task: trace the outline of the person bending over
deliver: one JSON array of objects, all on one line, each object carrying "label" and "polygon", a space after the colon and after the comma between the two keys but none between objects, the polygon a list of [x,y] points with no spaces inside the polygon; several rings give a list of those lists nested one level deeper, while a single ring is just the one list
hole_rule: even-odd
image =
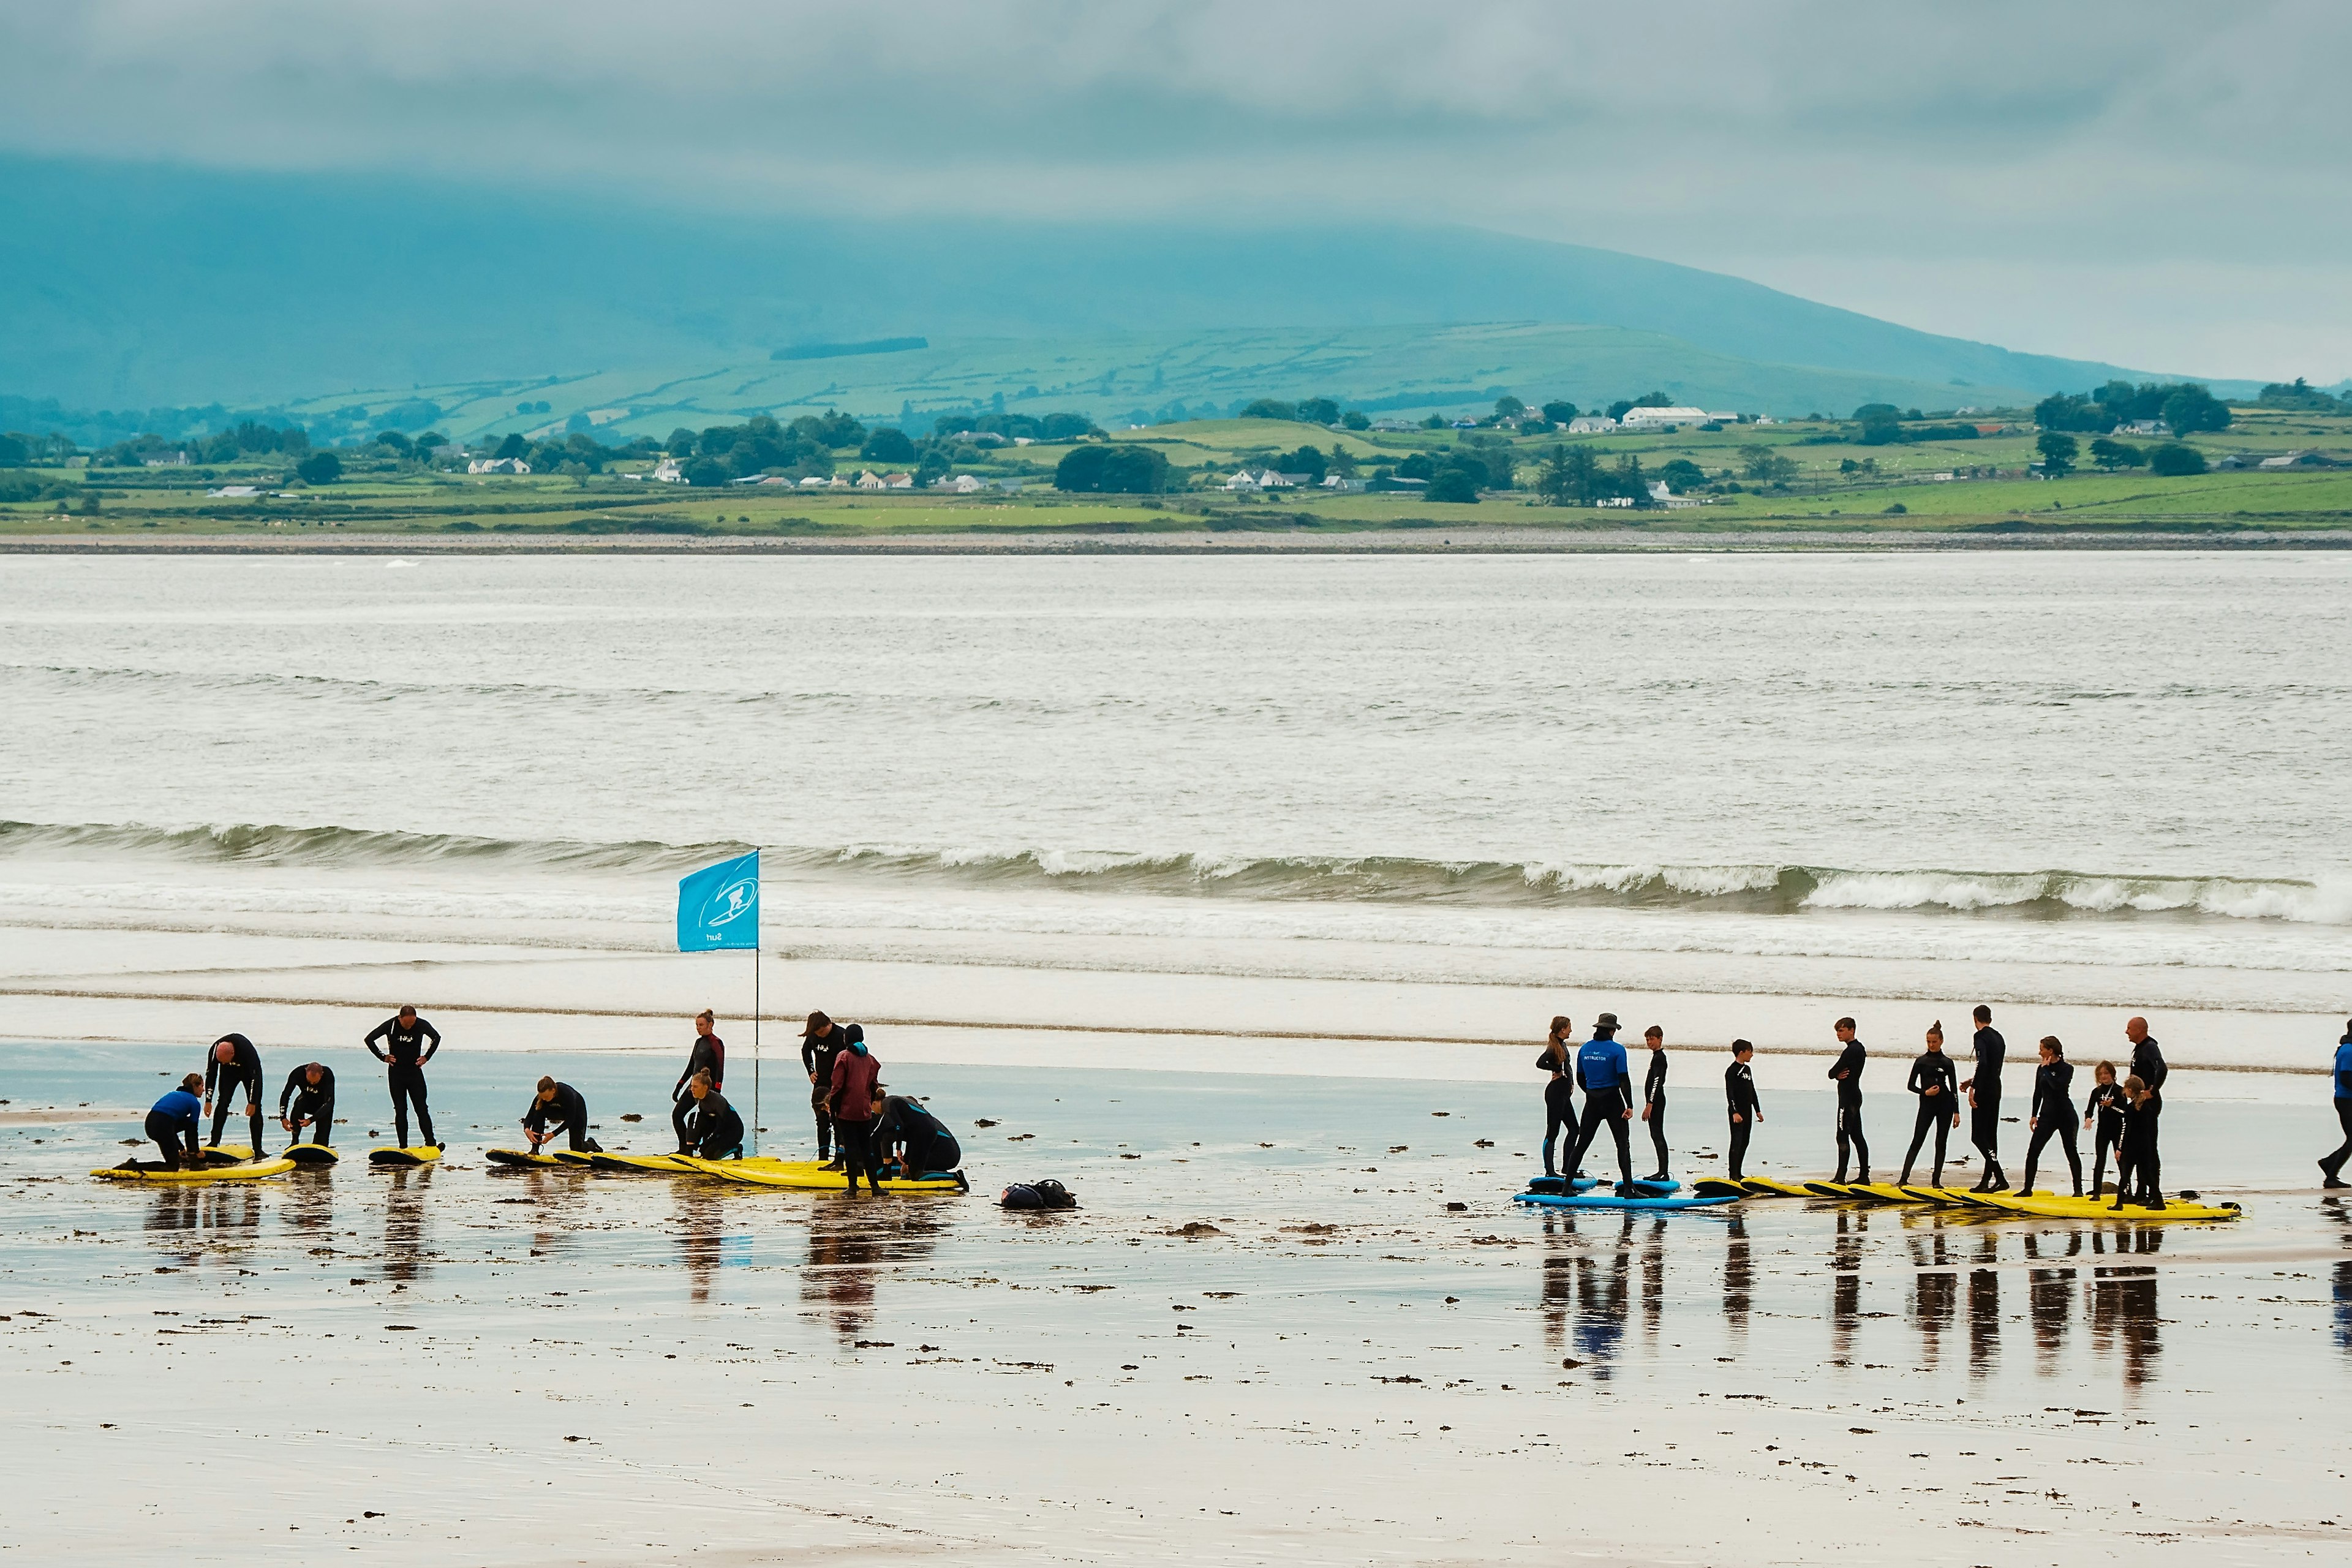
[{"label": "person bending over", "polygon": [[689,1079],[683,1102],[691,1110],[682,1130],[688,1142],[680,1152],[692,1152],[705,1159],[740,1159],[745,1134],[743,1120],[719,1090],[709,1069],[699,1069]]},{"label": "person bending over", "polygon": [[899,1175],[904,1179],[918,1179],[923,1175],[953,1172],[961,1162],[960,1143],[943,1123],[916,1100],[894,1094],[882,1099],[873,1121],[877,1163],[897,1154]]},{"label": "person bending over", "polygon": [[2340,1039],[2335,1055],[2332,1077],[2335,1110],[2345,1136],[2342,1145],[2318,1162],[2326,1187],[2333,1189],[2352,1185],[2342,1179],[2342,1173],[2347,1159],[2352,1159],[2352,1020],[2347,1020],[2346,1034]]},{"label": "person bending over", "polygon": [[679,1152],[690,1152],[696,1141],[689,1135],[688,1123],[696,1100],[688,1089],[697,1073],[708,1076],[713,1090],[723,1090],[725,1042],[715,1034],[715,1014],[706,1007],[694,1020],[697,1037],[690,1046],[688,1061],[673,1089],[673,1127],[677,1138]]},{"label": "person bending over", "polygon": [[1643,1033],[1651,1053],[1643,1084],[1643,1103],[1641,1115],[1648,1128],[1656,1160],[1656,1171],[1649,1180],[1663,1183],[1670,1179],[1670,1162],[1664,1130],[1668,1066],[1662,1026],[1652,1025]]},{"label": "person bending over", "polygon": [[1946,1160],[1948,1134],[1958,1125],[1958,1105],[1954,1065],[1943,1050],[1944,1038],[1939,1019],[1926,1032],[1923,1053],[1915,1060],[1906,1086],[1918,1098],[1915,1130],[1897,1185],[1908,1185],[1923,1143],[1932,1130],[1934,1137],[1934,1162],[1930,1185],[1941,1188],[1941,1168]]},{"label": "person bending over", "polygon": [[229,1114],[235,1091],[242,1086],[247,1097],[246,1111],[250,1124],[250,1158],[257,1160],[263,1156],[261,1103],[264,1094],[263,1072],[257,1050],[247,1037],[234,1033],[220,1037],[210,1049],[205,1079],[204,1110],[212,1117],[210,1145],[217,1148]]},{"label": "person bending over", "polygon": [[2096,1122],[2094,1173],[2089,1194],[2095,1198],[2103,1194],[2105,1166],[2111,1151],[2116,1158],[2118,1190],[2123,1178],[2122,1142],[2126,1119],[2126,1104],[2115,1063],[2103,1061],[2095,1069],[2095,1087],[2086,1098],[2083,1125],[2087,1129]]},{"label": "person bending over", "polygon": [[864,1173],[871,1191],[879,1192],[873,1142],[874,1103],[880,1065],[865,1042],[861,1029],[834,1057],[829,1109],[849,1192],[856,1193],[860,1172]]},{"label": "person bending over", "polygon": [[1575,1176],[1573,1167],[1565,1173],[1555,1172],[1553,1148],[1555,1137],[1566,1133],[1560,1152],[1572,1167],[1576,1139],[1576,1112],[1574,1100],[1572,1022],[1566,1015],[1553,1017],[1546,1045],[1539,1053],[1536,1067],[1548,1075],[1544,1089],[1546,1123],[1541,1150],[1545,1176]]},{"label": "person bending over", "polygon": [[1583,1156],[1602,1124],[1607,1124],[1615,1143],[1621,1176],[1617,1195],[1629,1197],[1636,1195],[1632,1178],[1628,1125],[1633,1114],[1630,1095],[1632,1087],[1624,1047],[1613,1038],[1619,1023],[1612,1013],[1602,1013],[1595,1023],[1593,1038],[1586,1042],[1578,1052],[1577,1077],[1586,1097],[1579,1129],[1575,1160],[1569,1163],[1571,1171],[1581,1170]]},{"label": "person bending over", "polygon": [[2064,1059],[2063,1044],[2056,1036],[2045,1037],[2039,1045],[2040,1065],[2036,1070],[2029,1125],[2030,1138],[2023,1179],[2015,1195],[2031,1196],[2040,1154],[2053,1135],[2060,1138],[2072,1176],[2073,1196],[2083,1196],[2082,1170],[2071,1091],[2074,1067]]},{"label": "person bending over", "polygon": [[202,1076],[192,1073],[185,1076],[178,1088],[160,1098],[146,1114],[144,1134],[157,1143],[163,1169],[198,1169],[204,1164],[204,1155],[199,1143],[199,1122],[204,1102],[199,1095],[205,1086]]},{"label": "person bending over", "polygon": [[569,1147],[572,1152],[602,1152],[600,1145],[587,1135],[588,1122],[584,1099],[576,1089],[545,1075],[538,1082],[534,1099],[520,1123],[529,1136],[531,1152],[537,1153],[544,1142],[551,1141],[560,1131],[568,1135]]},{"label": "person bending over", "polygon": [[278,1121],[289,1136],[289,1146],[302,1142],[302,1129],[307,1123],[312,1127],[311,1142],[322,1146],[331,1144],[335,1099],[335,1081],[331,1068],[313,1061],[297,1068],[288,1077],[281,1090]]},{"label": "person bending over", "polygon": [[1866,1051],[1856,1037],[1855,1020],[1850,1016],[1839,1019],[1833,1028],[1843,1049],[1826,1075],[1836,1083],[1836,1110],[1835,1134],[1838,1157],[1834,1182],[1843,1183],[1847,1179],[1850,1154],[1859,1156],[1859,1182],[1869,1183],[1869,1151],[1863,1129],[1863,1099],[1862,1079],[1866,1061]]},{"label": "person bending over", "polygon": [[409,1108],[413,1104],[424,1143],[437,1146],[427,1105],[426,1086],[423,1068],[438,1050],[442,1037],[430,1023],[421,1018],[413,1005],[404,1005],[394,1017],[386,1020],[366,1035],[364,1043],[372,1054],[387,1065],[398,1147],[408,1147]]},{"label": "person bending over", "polygon": [[1743,1179],[1744,1160],[1754,1125],[1762,1120],[1750,1065],[1754,1048],[1746,1039],[1735,1039],[1731,1047],[1734,1061],[1724,1072],[1729,1131],[1728,1175],[1734,1182]]},{"label": "person bending over", "polygon": [[1976,1029],[1973,1038],[1974,1071],[1960,1086],[1971,1108],[1971,1142],[1984,1162],[1979,1182],[1971,1191],[1979,1193],[1999,1191],[2006,1186],[2005,1172],[1999,1160],[1998,1142],[2002,1094],[2001,1073],[2005,1061],[2005,1039],[1991,1025],[1991,1009],[1980,1004],[1972,1010]]}]

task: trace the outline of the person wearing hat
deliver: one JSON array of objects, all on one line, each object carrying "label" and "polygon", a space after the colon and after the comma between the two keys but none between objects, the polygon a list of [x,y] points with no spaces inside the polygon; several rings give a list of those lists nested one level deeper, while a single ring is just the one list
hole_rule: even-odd
[{"label": "person wearing hat", "polygon": [[1623,1047],[1613,1038],[1620,1023],[1613,1013],[1602,1013],[1595,1022],[1593,1037],[1579,1048],[1576,1077],[1586,1096],[1573,1161],[1567,1162],[1570,1172],[1581,1170],[1583,1155],[1604,1121],[1615,1142],[1621,1174],[1618,1196],[1636,1196],[1631,1168],[1629,1124],[1633,1115],[1630,1072]]},{"label": "person wearing hat", "polygon": [[801,1053],[811,1087],[811,1107],[815,1120],[819,1161],[836,1170],[844,1168],[844,1162],[835,1156],[835,1118],[833,1108],[833,1068],[836,1058],[848,1043],[848,1027],[836,1024],[822,1010],[809,1014]]}]

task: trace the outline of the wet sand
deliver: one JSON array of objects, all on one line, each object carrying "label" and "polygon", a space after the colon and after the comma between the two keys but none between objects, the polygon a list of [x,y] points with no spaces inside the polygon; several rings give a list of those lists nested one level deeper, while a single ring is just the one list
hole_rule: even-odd
[{"label": "wet sand", "polygon": [[[0,1299],[16,1474],[0,1546],[33,1561],[383,1561],[426,1552],[461,1563],[1039,1561],[1817,1563],[2303,1562],[2344,1549],[2343,1451],[2329,1413],[2352,1380],[2352,1211],[2306,1186],[2334,1121],[2309,1079],[2223,1101],[2249,1075],[2176,1078],[2167,1128],[2167,1182],[2247,1204],[2231,1226],[1994,1222],[1786,1201],[1668,1216],[1534,1215],[1507,1203],[1534,1163],[1534,1083],[939,1065],[889,1068],[964,1137],[973,1196],[867,1200],[484,1166],[542,1067],[586,1090],[607,1146],[662,1147],[669,1058],[451,1054],[433,1072],[447,1163],[411,1173],[372,1173],[356,1155],[372,1126],[388,1142],[380,1084],[341,1051],[344,1166],[258,1185],[145,1193],[87,1179],[137,1127],[67,1122],[0,1128]],[[8,1109],[143,1104],[193,1054],[147,1047],[0,1047]],[[1803,1173],[1827,1154],[1828,1096],[1769,1088],[1754,1171]],[[1675,1147],[1716,1149],[1721,1117],[1707,1059],[1676,1066]],[[1006,1215],[987,1199],[1004,1181],[1050,1173],[1080,1194],[1076,1214]],[[808,1147],[790,1093],[764,1102],[772,1152]]]}]

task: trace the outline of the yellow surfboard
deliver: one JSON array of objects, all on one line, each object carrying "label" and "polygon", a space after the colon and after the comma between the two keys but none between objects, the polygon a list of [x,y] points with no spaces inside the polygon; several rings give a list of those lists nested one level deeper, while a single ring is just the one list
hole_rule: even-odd
[{"label": "yellow surfboard", "polygon": [[370,1150],[369,1160],[372,1166],[414,1166],[437,1162],[442,1156],[442,1149],[436,1145],[418,1145],[403,1147],[376,1147]]},{"label": "yellow surfboard", "polygon": [[92,1176],[116,1181],[173,1184],[200,1184],[258,1180],[281,1175],[297,1168],[295,1160],[281,1156],[271,1159],[226,1163],[211,1163],[195,1170],[171,1168],[153,1163],[128,1163],[121,1166],[93,1170]]}]

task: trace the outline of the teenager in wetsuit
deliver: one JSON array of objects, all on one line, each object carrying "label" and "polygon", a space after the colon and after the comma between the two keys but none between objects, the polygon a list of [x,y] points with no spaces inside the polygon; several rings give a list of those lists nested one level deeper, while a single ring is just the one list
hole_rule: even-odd
[{"label": "teenager in wetsuit", "polygon": [[1908,1185],[1921,1147],[1932,1130],[1934,1139],[1934,1163],[1929,1185],[1941,1188],[1941,1168],[1946,1160],[1948,1134],[1958,1124],[1959,1101],[1955,1066],[1943,1050],[1944,1037],[1938,1019],[1926,1033],[1923,1053],[1916,1059],[1906,1087],[1918,1098],[1914,1133],[1897,1185]]},{"label": "teenager in wetsuit", "polygon": [[681,1152],[693,1152],[706,1159],[740,1159],[745,1133],[743,1120],[723,1097],[708,1069],[698,1069],[690,1077],[682,1102],[690,1109],[690,1115],[679,1131],[690,1141]]},{"label": "teenager in wetsuit", "polygon": [[1665,1089],[1668,1069],[1662,1026],[1651,1026],[1644,1032],[1644,1039],[1651,1051],[1643,1089],[1643,1101],[1641,1116],[1648,1127],[1656,1158],[1656,1169],[1650,1180],[1662,1183],[1670,1179],[1668,1149],[1664,1128],[1666,1106]]},{"label": "teenager in wetsuit", "polygon": [[2158,1122],[2162,1108],[2161,1096],[2136,1074],[2125,1079],[2122,1097],[2127,1106],[2118,1172],[2118,1187],[2113,1209],[2121,1209],[2129,1201],[2158,1211],[2165,1207],[2160,1188],[2160,1163],[2157,1150]]},{"label": "teenager in wetsuit", "polygon": [[2127,1021],[2125,1033],[2133,1048],[2129,1074],[2139,1079],[2154,1100],[2155,1108],[2146,1127],[2142,1150],[2150,1180],[2160,1171],[2160,1152],[2158,1142],[2160,1113],[2164,1103],[2163,1089],[2169,1072],[2156,1038],[2149,1034],[2146,1018],[2136,1016]]},{"label": "teenager in wetsuit", "polygon": [[1869,1151],[1864,1133],[1862,1079],[1866,1061],[1866,1050],[1855,1036],[1855,1020],[1850,1016],[1839,1019],[1833,1027],[1843,1050],[1826,1075],[1836,1083],[1836,1142],[1838,1159],[1834,1182],[1843,1183],[1847,1179],[1850,1152],[1859,1158],[1859,1182],[1869,1182]]},{"label": "teenager in wetsuit", "polygon": [[209,1145],[217,1147],[230,1113],[234,1092],[242,1086],[247,1097],[247,1112],[250,1124],[250,1159],[263,1158],[261,1102],[264,1095],[263,1072],[257,1047],[242,1034],[229,1034],[215,1041],[208,1054],[205,1083],[204,1110],[212,1116]]},{"label": "teenager in wetsuit", "polygon": [[1999,1162],[1998,1144],[2001,1103],[2001,1071],[2005,1062],[2005,1039],[1991,1025],[1991,1009],[1980,1004],[1972,1010],[1976,1027],[1973,1041],[1974,1071],[1960,1086],[1972,1110],[1970,1140],[1984,1163],[1979,1183],[1971,1191],[1980,1193],[2000,1190],[2006,1186],[2005,1172]]},{"label": "teenager in wetsuit", "polygon": [[424,1066],[436,1053],[442,1039],[435,1026],[419,1017],[414,1005],[403,1005],[397,1014],[371,1030],[363,1041],[370,1053],[387,1065],[398,1147],[408,1147],[409,1106],[413,1103],[424,1144],[437,1146],[427,1104]]},{"label": "teenager in wetsuit", "polygon": [[1576,1139],[1576,1117],[1573,1078],[1572,1022],[1566,1015],[1553,1017],[1548,1039],[1537,1060],[1538,1069],[1549,1075],[1544,1089],[1546,1121],[1542,1146],[1542,1156],[1545,1176],[1563,1175],[1572,1178],[1576,1173],[1572,1168],[1565,1173],[1555,1172],[1553,1150],[1554,1138],[1565,1131],[1562,1156],[1573,1165]]},{"label": "teenager in wetsuit", "polygon": [[2352,1159],[2352,1020],[2347,1020],[2346,1035],[2339,1041],[2335,1057],[2332,1076],[2335,1109],[2345,1137],[2343,1143],[2330,1154],[2318,1161],[2326,1188],[2343,1188],[2352,1184],[2342,1180],[2342,1172],[2347,1159]]},{"label": "teenager in wetsuit", "polygon": [[2111,1151],[2116,1156],[2119,1191],[2122,1178],[2121,1142],[2125,1126],[2123,1092],[2114,1063],[2102,1061],[2095,1069],[2095,1087],[2086,1098],[2083,1125],[2087,1129],[2096,1122],[2094,1173],[2089,1194],[2095,1198],[2103,1194],[2105,1170]]},{"label": "teenager in wetsuit", "polygon": [[2071,1171],[2074,1197],[2083,1196],[2081,1163],[2071,1090],[2074,1068],[2063,1058],[2062,1042],[2053,1035],[2040,1041],[2040,1063],[2035,1077],[2029,1126],[2031,1134],[2023,1177],[2016,1195],[2031,1196],[2038,1160],[2044,1147],[2054,1135],[2060,1138]]},{"label": "teenager in wetsuit", "polygon": [[297,1068],[289,1076],[282,1087],[278,1117],[281,1127],[289,1135],[289,1145],[302,1142],[301,1130],[306,1122],[312,1126],[311,1142],[323,1146],[331,1144],[335,1097],[335,1084],[332,1070],[322,1063],[311,1062]]},{"label": "teenager in wetsuit", "polygon": [[874,1124],[874,1140],[877,1163],[889,1159],[896,1151],[900,1176],[907,1180],[955,1170],[962,1159],[960,1145],[950,1131],[917,1100],[896,1095],[884,1097]]},{"label": "teenager in wetsuit", "polygon": [[723,1089],[724,1041],[715,1034],[715,1014],[705,1008],[694,1020],[697,1036],[689,1049],[688,1060],[673,1089],[673,1127],[677,1138],[679,1153],[690,1152],[697,1141],[688,1134],[688,1121],[694,1109],[695,1097],[688,1089],[697,1073],[708,1075],[712,1090]]},{"label": "teenager in wetsuit", "polygon": [[848,1043],[847,1029],[831,1020],[825,1013],[819,1011],[810,1013],[803,1039],[802,1057],[811,1087],[811,1107],[815,1119],[819,1162],[829,1162],[828,1169],[843,1169],[844,1160],[835,1157],[835,1121],[833,1107],[832,1076],[835,1060]]},{"label": "teenager in wetsuit", "polygon": [[535,1096],[520,1124],[526,1131],[533,1154],[559,1131],[567,1133],[571,1151],[601,1153],[601,1145],[586,1135],[588,1125],[584,1099],[576,1089],[545,1075],[538,1082]]},{"label": "teenager in wetsuit", "polygon": [[184,1078],[179,1087],[160,1098],[145,1116],[144,1134],[155,1142],[162,1155],[162,1166],[165,1169],[198,1169],[205,1163],[199,1142],[199,1121],[204,1103],[200,1096],[205,1085],[203,1077],[192,1073]]},{"label": "teenager in wetsuit", "polygon": [[1574,1160],[1569,1163],[1571,1171],[1580,1170],[1583,1156],[1604,1121],[1615,1143],[1621,1175],[1618,1196],[1637,1196],[1632,1177],[1628,1124],[1633,1115],[1630,1076],[1624,1048],[1613,1038],[1619,1024],[1615,1015],[1604,1012],[1595,1022],[1593,1037],[1579,1048],[1576,1077],[1587,1098],[1580,1122]]},{"label": "teenager in wetsuit", "polygon": [[1754,1125],[1762,1119],[1750,1066],[1754,1047],[1745,1039],[1735,1039],[1731,1047],[1734,1061],[1724,1072],[1729,1131],[1728,1174],[1733,1181],[1742,1180],[1744,1160]]},{"label": "teenager in wetsuit", "polygon": [[849,1038],[833,1058],[830,1111],[849,1191],[854,1194],[862,1170],[872,1192],[879,1193],[873,1143],[874,1101],[880,1067],[864,1040],[862,1029],[855,1029],[856,1038]]}]

